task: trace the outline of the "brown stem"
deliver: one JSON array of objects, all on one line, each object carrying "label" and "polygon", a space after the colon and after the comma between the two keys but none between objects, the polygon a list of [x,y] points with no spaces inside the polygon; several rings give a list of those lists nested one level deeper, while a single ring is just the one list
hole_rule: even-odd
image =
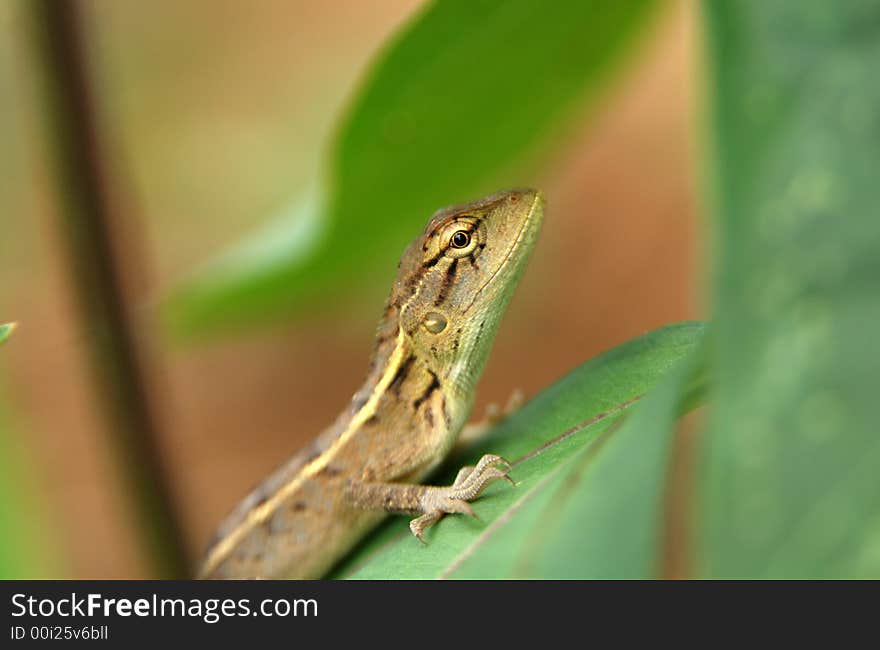
[{"label": "brown stem", "polygon": [[110,180],[102,161],[98,122],[89,85],[79,3],[74,0],[32,0],[40,58],[45,65],[48,127],[51,133],[61,197],[60,221],[70,261],[83,321],[94,335],[88,337],[98,392],[104,400],[121,468],[141,530],[141,537],[156,576],[179,579],[188,575],[185,547],[160,449],[158,427],[149,403],[144,364],[132,333],[133,322],[125,301],[120,274],[121,264],[111,236],[114,215],[108,193]]}]

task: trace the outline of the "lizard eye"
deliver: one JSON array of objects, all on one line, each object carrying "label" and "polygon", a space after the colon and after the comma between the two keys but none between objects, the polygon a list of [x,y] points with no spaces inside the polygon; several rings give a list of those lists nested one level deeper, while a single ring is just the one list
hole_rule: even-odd
[{"label": "lizard eye", "polygon": [[461,218],[445,225],[443,230],[438,235],[439,245],[445,255],[453,259],[471,256],[478,253],[478,247],[481,251],[481,242],[483,235],[477,224]]},{"label": "lizard eye", "polygon": [[466,248],[470,244],[471,238],[470,233],[466,231],[460,230],[453,234],[450,240],[450,244],[453,248],[460,249]]}]

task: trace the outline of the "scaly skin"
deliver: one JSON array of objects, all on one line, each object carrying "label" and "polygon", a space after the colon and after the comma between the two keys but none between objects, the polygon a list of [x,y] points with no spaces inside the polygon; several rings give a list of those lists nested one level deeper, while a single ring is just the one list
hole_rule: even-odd
[{"label": "scaly skin", "polygon": [[223,523],[201,566],[200,578],[318,578],[389,512],[418,514],[411,522],[412,532],[424,542],[423,530],[448,513],[473,514],[469,504],[491,480],[506,478],[509,465],[497,456],[485,455],[475,467],[463,467],[452,486],[442,487],[418,485],[447,455],[470,414],[475,385],[483,369],[503,313],[536,240],[543,216],[543,196],[535,190],[514,190],[439,211],[405,251],[378,332],[368,379],[335,423],[256,488]]}]

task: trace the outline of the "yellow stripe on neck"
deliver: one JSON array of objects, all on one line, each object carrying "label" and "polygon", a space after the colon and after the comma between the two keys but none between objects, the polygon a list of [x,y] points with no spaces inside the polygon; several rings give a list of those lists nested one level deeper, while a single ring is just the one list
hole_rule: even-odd
[{"label": "yellow stripe on neck", "polygon": [[295,477],[276,491],[274,495],[258,506],[232,531],[217,545],[203,565],[203,573],[208,574],[224,561],[247,532],[264,521],[276,510],[279,503],[284,501],[300,487],[305,480],[314,476],[325,469],[338,452],[367,420],[375,414],[379,402],[386,392],[393,378],[405,357],[405,332],[400,327],[395,346],[390,356],[384,372],[371,393],[370,397],[363,407],[355,413],[345,429],[334,441],[329,448],[301,469]]}]

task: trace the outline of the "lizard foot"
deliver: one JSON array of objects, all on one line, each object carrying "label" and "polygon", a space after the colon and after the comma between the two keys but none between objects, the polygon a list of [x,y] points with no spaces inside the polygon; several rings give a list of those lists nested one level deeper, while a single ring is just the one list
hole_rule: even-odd
[{"label": "lizard foot", "polygon": [[485,426],[491,427],[501,422],[507,417],[519,409],[525,401],[524,392],[520,389],[515,389],[511,394],[503,408],[494,402],[489,404],[486,409],[484,418]]},{"label": "lizard foot", "polygon": [[460,450],[469,446],[484,437],[486,433],[521,407],[525,400],[524,393],[518,389],[512,392],[506,404],[503,408],[496,403],[491,403],[486,407],[483,419],[479,421],[468,423],[461,432],[456,443],[456,448]]},{"label": "lizard foot", "polygon": [[438,521],[445,514],[463,514],[476,518],[476,514],[468,502],[478,497],[488,484],[497,479],[502,479],[516,485],[508,474],[512,466],[500,456],[489,454],[482,457],[475,466],[468,466],[461,468],[452,486],[442,487],[427,487],[419,500],[423,514],[410,522],[410,531],[425,544],[424,530]]}]

